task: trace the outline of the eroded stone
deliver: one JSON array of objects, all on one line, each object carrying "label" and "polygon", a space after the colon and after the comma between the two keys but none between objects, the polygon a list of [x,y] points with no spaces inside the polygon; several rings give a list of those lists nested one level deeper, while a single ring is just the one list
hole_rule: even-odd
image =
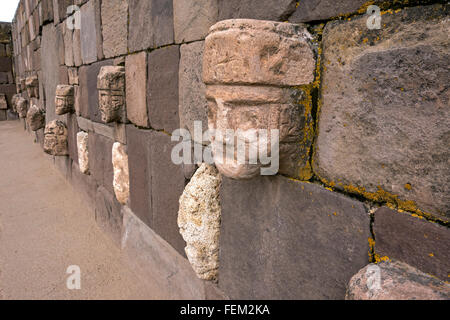
[{"label": "eroded stone", "polygon": [[29,98],[39,98],[39,83],[38,76],[30,76],[32,77],[27,77],[25,81],[25,85],[28,95]]},{"label": "eroded stone", "polygon": [[62,115],[68,113],[70,113],[74,111],[74,99],[75,101],[74,92],[74,87],[71,85],[58,85],[56,89],[55,100],[55,113],[58,115]]},{"label": "eroded stone", "polygon": [[62,121],[54,120],[50,122],[45,126],[44,135],[44,151],[49,154],[55,156],[68,156],[68,133],[66,125]]},{"label": "eroded stone", "polygon": [[82,132],[77,133],[77,139],[78,159],[79,169],[81,173],[88,174],[89,172],[89,158],[88,137],[88,133],[86,132],[80,131]]},{"label": "eroded stone", "polygon": [[44,110],[41,109],[35,105],[32,105],[29,109],[27,113],[27,122],[32,131],[36,131],[40,129],[45,127],[45,114]]},{"label": "eroded stone", "polygon": [[5,94],[0,94],[0,110],[6,110],[8,107],[7,103],[6,96]]},{"label": "eroded stone", "polygon": [[115,122],[119,122],[126,123],[125,92],[125,68],[120,66],[103,66],[100,70],[97,80],[97,87],[99,94],[99,108],[101,112],[102,121],[106,123]]},{"label": "eroded stone", "polygon": [[187,185],[179,201],[178,225],[180,229],[180,232],[187,244],[185,250],[188,259],[199,278],[206,280],[217,280],[219,261],[219,241],[221,210],[220,203],[219,191],[221,180],[221,176],[215,167],[204,163],[200,167]]},{"label": "eroded stone", "polygon": [[20,97],[17,99],[16,108],[20,118],[26,118],[28,109],[28,102],[25,98],[21,97]]},{"label": "eroded stone", "polygon": [[124,205],[127,204],[129,197],[129,177],[128,156],[126,152],[126,146],[118,142],[114,142],[112,150],[112,161],[114,173],[114,178],[113,182],[114,190],[118,202]]},{"label": "eroded stone", "polygon": [[346,300],[450,300],[450,285],[443,282],[418,270],[403,262],[392,260],[394,261],[387,261],[376,264],[370,264],[362,269],[356,274],[350,280],[346,295]]}]

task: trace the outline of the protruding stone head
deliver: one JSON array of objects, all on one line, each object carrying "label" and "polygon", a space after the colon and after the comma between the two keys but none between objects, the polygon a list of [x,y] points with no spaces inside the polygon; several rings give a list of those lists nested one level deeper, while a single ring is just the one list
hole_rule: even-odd
[{"label": "protruding stone head", "polygon": [[25,92],[26,90],[26,79],[24,78],[20,78],[19,82],[20,86],[20,92]]},{"label": "protruding stone head", "polygon": [[0,110],[5,110],[9,107],[8,106],[6,98],[6,95],[1,93],[0,94]]},{"label": "protruding stone head", "polygon": [[20,94],[17,94],[13,95],[13,96],[11,100],[12,106],[12,110],[13,112],[17,112],[17,104],[18,100],[21,96]]},{"label": "protruding stone head", "polygon": [[44,151],[49,154],[55,156],[64,156],[68,155],[68,141],[67,137],[68,133],[66,125],[62,121],[54,120],[50,122],[45,126],[44,135]]},{"label": "protruding stone head", "polygon": [[[308,168],[308,154],[312,139],[312,125],[310,87],[314,79],[315,55],[310,41],[311,37],[306,29],[298,25],[268,21],[238,19],[221,21],[212,27],[206,40],[203,62],[203,79],[207,87],[206,97],[208,101],[208,127],[212,134],[211,145],[216,166],[223,175],[238,179],[250,178],[260,174],[267,165],[260,156],[263,150],[266,154],[266,158],[278,157],[280,172],[295,177],[301,176],[303,168]],[[245,151],[231,145],[233,152],[225,153],[233,141],[236,146],[245,145]],[[236,137],[227,134],[227,130],[232,130]],[[243,158],[239,159],[238,153],[244,151]]]},{"label": "protruding stone head", "polygon": [[99,107],[102,115],[102,119],[105,123],[116,122],[126,122],[126,116],[125,83],[125,71],[124,67],[118,66],[103,66],[98,75],[97,82],[97,86],[99,93]]},{"label": "protruding stone head", "polygon": [[32,105],[29,109],[27,113],[27,122],[30,127],[32,131],[36,131],[44,127],[45,125],[45,115],[44,111],[35,105]]},{"label": "protruding stone head", "polygon": [[20,118],[26,118],[28,109],[28,102],[25,98],[21,97],[19,97],[16,102],[16,108]]},{"label": "protruding stone head", "polygon": [[25,85],[28,95],[29,98],[39,98],[39,83],[38,76],[36,75],[32,76],[25,79]]},{"label": "protruding stone head", "polygon": [[55,102],[55,113],[58,115],[62,115],[68,113],[70,113],[74,111],[74,87],[71,85],[58,85],[56,89]]}]

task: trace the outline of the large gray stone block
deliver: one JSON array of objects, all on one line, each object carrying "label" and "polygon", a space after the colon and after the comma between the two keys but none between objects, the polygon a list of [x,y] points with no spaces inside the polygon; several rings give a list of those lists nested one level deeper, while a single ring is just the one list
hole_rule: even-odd
[{"label": "large gray stone block", "polygon": [[222,217],[220,238],[219,275],[219,286],[232,299],[344,299],[346,286],[352,275],[368,263],[368,243],[370,219],[361,203],[339,194],[334,193],[314,184],[297,182],[281,176],[260,177],[249,180],[241,180],[223,179],[221,193]]},{"label": "large gray stone block", "polygon": [[128,120],[140,127],[148,127],[147,100],[147,52],[140,52],[140,53],[127,56],[125,64],[126,80],[126,96],[127,114]]},{"label": "large gray stone block", "polygon": [[414,7],[382,15],[382,28],[378,30],[368,30],[365,16],[349,21],[327,23],[323,36],[323,51],[322,96],[314,164],[315,173],[326,183],[349,192],[358,193],[374,201],[389,202],[405,210],[433,215],[445,220],[450,219],[450,172],[448,168],[450,132],[450,110],[448,102],[449,74],[442,66],[448,65],[450,57],[448,49],[448,31],[445,24],[449,11],[450,5],[436,5],[425,7]]},{"label": "large gray stone block", "polygon": [[100,4],[99,0],[91,0],[81,7],[81,28],[80,33],[81,47],[81,51],[82,59],[84,64],[88,64],[94,62],[103,58],[102,39],[100,17]]},{"label": "large gray stone block", "polygon": [[108,1],[102,1],[101,6],[102,29],[103,41],[103,48],[105,57],[108,58],[113,57],[127,53],[128,20],[128,0],[110,0]]},{"label": "large gray stone block", "polygon": [[170,44],[174,42],[173,20],[173,6],[172,1],[164,0],[149,0],[145,1],[139,0],[129,0],[129,26],[128,47],[130,52],[133,52],[145,49],[154,48],[165,45]]},{"label": "large gray stone block", "polygon": [[106,189],[112,194],[114,193],[113,186],[113,177],[112,156],[112,152],[113,140],[107,138],[101,135],[97,134],[93,132],[89,132],[89,138],[88,142],[90,170],[91,174],[97,183],[97,185],[102,186]]}]

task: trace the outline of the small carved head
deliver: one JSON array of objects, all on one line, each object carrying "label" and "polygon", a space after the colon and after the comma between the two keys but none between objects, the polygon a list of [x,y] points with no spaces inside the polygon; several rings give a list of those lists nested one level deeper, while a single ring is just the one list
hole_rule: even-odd
[{"label": "small carved head", "polygon": [[44,111],[35,105],[32,105],[29,109],[27,113],[27,122],[30,127],[32,131],[36,131],[44,127],[45,125],[45,115]]},{"label": "small carved head", "polygon": [[68,155],[68,133],[66,125],[61,121],[55,120],[50,122],[45,126],[44,135],[44,151],[49,154],[55,156],[64,156]]},{"label": "small carved head", "polygon": [[16,104],[16,108],[20,118],[26,118],[27,113],[28,109],[28,102],[25,98],[21,97],[20,96],[17,100]]},{"label": "small carved head", "polygon": [[125,88],[125,71],[124,67],[118,66],[103,66],[100,71],[97,80],[97,86],[99,93],[99,108],[101,112],[102,121],[106,123],[115,122],[126,122],[126,111]]},{"label": "small carved head", "polygon": [[71,85],[58,85],[56,89],[55,102],[55,113],[58,115],[62,115],[68,113],[70,113],[74,111],[74,87]]}]

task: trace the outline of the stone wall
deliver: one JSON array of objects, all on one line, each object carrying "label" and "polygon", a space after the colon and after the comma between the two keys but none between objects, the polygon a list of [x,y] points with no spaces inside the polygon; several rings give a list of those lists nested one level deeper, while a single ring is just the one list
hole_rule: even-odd
[{"label": "stone wall", "polygon": [[[95,211],[96,222],[140,264],[152,265],[152,274],[178,298],[301,299],[344,299],[349,279],[368,263],[394,258],[448,281],[449,265],[450,173],[449,166],[450,138],[448,21],[450,7],[443,1],[394,1],[190,0],[21,0],[12,25],[16,90],[29,106],[21,120],[54,161],[55,165]],[[216,112],[214,98],[222,97],[230,103],[243,103],[234,94],[246,95],[244,106],[271,100],[272,109],[262,112],[251,109],[234,120],[263,119],[267,113],[280,118],[281,128],[287,128],[288,139],[282,151],[279,175],[267,177],[260,176],[245,180],[216,176],[215,169],[172,163],[172,132],[179,127],[194,133],[194,121],[202,121],[204,130],[208,127],[208,108]],[[366,9],[376,3],[381,9],[381,29],[368,29]],[[31,127],[37,113],[45,114],[45,123]],[[236,20],[215,24],[226,19],[258,19],[266,22]],[[282,113],[276,109],[279,104],[286,106]],[[260,65],[252,69],[256,56]],[[72,4],[80,9],[67,11]]]},{"label": "stone wall", "polygon": [[13,49],[11,41],[11,23],[0,22],[0,121],[11,119],[16,119],[15,115],[12,111],[12,100],[13,96],[16,91],[15,83],[13,75],[12,57],[13,53]]}]

